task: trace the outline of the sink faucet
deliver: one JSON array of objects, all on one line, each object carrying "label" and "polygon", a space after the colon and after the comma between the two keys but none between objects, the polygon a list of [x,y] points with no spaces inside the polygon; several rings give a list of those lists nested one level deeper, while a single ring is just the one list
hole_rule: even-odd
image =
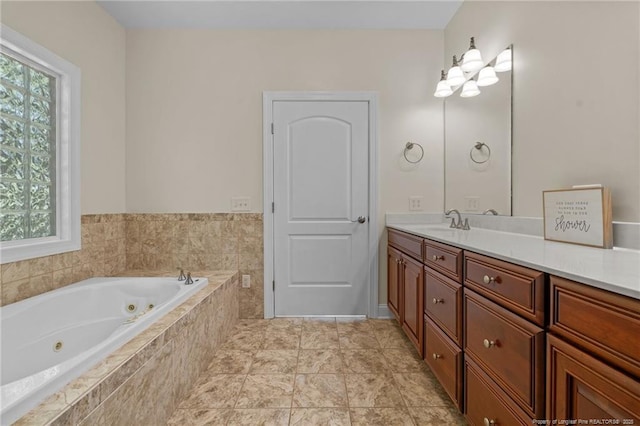
[{"label": "sink faucet", "polygon": [[470,227],[468,222],[468,218],[465,219],[464,224],[463,224],[460,212],[456,209],[450,209],[445,212],[446,217],[453,213],[457,213],[458,219],[457,224],[455,218],[450,218],[452,219],[451,221],[450,228],[460,229],[465,230],[470,230]]}]

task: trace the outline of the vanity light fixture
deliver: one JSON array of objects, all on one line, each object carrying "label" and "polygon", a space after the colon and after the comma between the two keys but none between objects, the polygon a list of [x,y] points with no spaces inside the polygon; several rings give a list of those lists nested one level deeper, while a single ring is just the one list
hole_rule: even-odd
[{"label": "vanity light fixture", "polygon": [[481,69],[478,75],[477,84],[478,86],[483,87],[492,85],[498,82],[499,78],[496,75],[495,71],[493,67],[488,65]]},{"label": "vanity light fixture", "polygon": [[464,98],[477,96],[481,93],[476,82],[477,81],[475,81],[471,79],[464,83],[462,90],[460,94],[460,97],[464,97]]},{"label": "vanity light fixture", "polygon": [[469,50],[463,54],[462,58],[462,63],[461,68],[464,72],[471,73],[477,71],[482,68],[484,64],[482,58],[480,51],[476,48],[475,43],[474,37],[471,37]]},{"label": "vanity light fixture", "polygon": [[451,87],[455,87],[460,85],[464,83],[465,77],[463,71],[459,65],[456,55],[453,55],[453,61],[452,66],[447,73],[447,78],[446,83]]},{"label": "vanity light fixture", "polygon": [[503,72],[510,71],[512,67],[512,52],[510,46],[504,50],[497,56],[495,65],[494,66],[494,70],[497,72]]},{"label": "vanity light fixture", "polygon": [[436,97],[446,97],[450,96],[453,92],[450,86],[448,85],[446,75],[444,70],[441,70],[441,78],[437,85],[434,95]]}]

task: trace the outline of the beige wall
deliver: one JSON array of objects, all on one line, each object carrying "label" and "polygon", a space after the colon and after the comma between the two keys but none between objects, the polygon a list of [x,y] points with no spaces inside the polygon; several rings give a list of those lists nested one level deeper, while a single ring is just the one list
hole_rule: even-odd
[{"label": "beige wall", "polygon": [[[127,35],[127,211],[133,212],[229,212],[231,196],[251,196],[253,211],[262,212],[262,92],[275,90],[377,91],[379,95],[379,186],[380,284],[380,303],[386,302],[386,236],[383,232],[385,211],[408,211],[408,196],[424,196],[425,211],[443,211],[443,179],[442,106],[432,93],[442,67],[443,31],[235,31],[193,30],[128,30]],[[407,140],[421,143],[425,150],[424,161],[410,168],[401,155]]]},{"label": "beige wall", "polygon": [[125,213],[125,30],[95,2],[29,2],[1,1],[1,22],[81,68],[82,74],[81,169],[81,210],[83,214],[98,213]]},{"label": "beige wall", "polygon": [[487,60],[509,44],[514,43],[513,166],[513,215],[542,217],[541,190],[565,187],[576,184],[602,183],[612,188],[614,220],[640,222],[640,152],[638,119],[639,115],[639,2],[519,2],[465,2],[445,30],[445,52],[448,66],[452,55],[462,53],[468,48],[469,36],[476,36],[476,44]]}]

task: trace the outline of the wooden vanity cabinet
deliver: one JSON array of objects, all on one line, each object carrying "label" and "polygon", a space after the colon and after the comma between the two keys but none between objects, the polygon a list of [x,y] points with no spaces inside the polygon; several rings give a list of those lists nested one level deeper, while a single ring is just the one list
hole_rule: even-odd
[{"label": "wooden vanity cabinet", "polygon": [[592,419],[607,419],[620,422],[608,424],[640,424],[640,309],[640,301],[558,277],[551,276],[550,305],[551,318],[547,342],[547,418]]},{"label": "wooden vanity cabinet", "polygon": [[389,242],[388,253],[388,307],[395,315],[405,333],[418,352],[422,356],[424,352],[423,343],[424,339],[423,324],[423,302],[424,280],[422,258],[423,239],[412,235],[392,230],[389,230],[388,237]]}]

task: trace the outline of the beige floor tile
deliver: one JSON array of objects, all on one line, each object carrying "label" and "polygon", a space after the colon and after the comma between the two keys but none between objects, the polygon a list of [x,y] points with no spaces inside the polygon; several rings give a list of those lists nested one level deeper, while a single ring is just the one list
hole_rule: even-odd
[{"label": "beige floor tile", "polygon": [[345,377],[350,407],[405,407],[404,402],[395,384],[394,378],[389,374],[347,374]]},{"label": "beige floor tile", "polygon": [[271,374],[275,373],[284,374],[291,374],[295,373],[298,359],[298,350],[261,350],[255,353],[250,369],[250,374]]},{"label": "beige floor tile", "polygon": [[352,426],[413,426],[414,424],[413,420],[406,408],[350,408],[351,422]]},{"label": "beige floor tile", "polygon": [[227,424],[229,426],[285,426],[289,425],[290,409],[234,409],[231,414]]},{"label": "beige floor tile", "polygon": [[257,331],[257,332],[265,330],[269,324],[270,320],[260,319],[239,319],[235,327],[235,330],[240,332],[243,331]]},{"label": "beige floor tile", "polygon": [[368,331],[372,333],[373,329],[371,325],[370,320],[366,319],[356,318],[336,318],[336,322],[337,326],[339,332],[350,330],[357,331]]},{"label": "beige floor tile", "polygon": [[300,407],[304,408],[313,407],[347,407],[347,397],[344,376],[340,374],[298,374],[295,379],[295,384],[293,400],[293,407]]},{"label": "beige floor tile", "polygon": [[221,349],[251,350],[254,351],[261,349],[264,341],[264,333],[257,333],[253,331],[246,330],[232,333],[228,340],[222,345]]},{"label": "beige floor tile", "polygon": [[179,408],[196,408],[200,409],[221,408],[233,408],[239,395],[246,377],[245,375],[225,374],[214,374],[206,376],[198,382],[190,393],[189,397],[181,403]]},{"label": "beige floor tile", "polygon": [[350,426],[350,418],[348,409],[332,408],[295,408],[291,410],[290,425],[295,426]]},{"label": "beige floor tile", "polygon": [[251,365],[253,357],[253,352],[240,350],[218,350],[214,355],[213,359],[208,368],[208,372],[214,374],[247,374]]},{"label": "beige floor tile", "polygon": [[302,325],[303,331],[337,331],[336,319],[331,317],[325,318],[322,317],[318,318],[304,318]]},{"label": "beige floor tile", "polygon": [[268,328],[264,336],[263,347],[265,349],[298,349],[300,345],[300,340],[301,328]]},{"label": "beige floor tile", "polygon": [[449,400],[442,391],[429,377],[424,374],[406,373],[393,373],[394,380],[405,402],[408,407],[433,407],[437,406],[446,407],[450,406]]},{"label": "beige floor tile", "polygon": [[303,320],[302,318],[272,318],[268,322],[267,330],[286,329],[296,329],[301,330],[302,326]]},{"label": "beige floor tile", "polygon": [[374,330],[374,334],[379,343],[382,348],[397,348],[401,349],[412,348],[412,344],[406,337],[401,329],[397,328],[388,328],[390,329]]},{"label": "beige floor tile", "polygon": [[300,350],[299,352],[297,368],[297,373],[305,374],[322,373],[343,373],[343,367],[342,358],[339,349],[312,349],[310,350]]},{"label": "beige floor tile", "polygon": [[381,351],[384,356],[391,371],[400,373],[405,372],[415,372],[427,369],[426,365],[417,352],[407,349],[390,349],[388,348]]},{"label": "beige floor tile", "polygon": [[313,331],[307,330],[303,328],[301,338],[300,349],[339,349],[339,343],[337,330],[330,331],[322,330],[318,331],[318,330]]},{"label": "beige floor tile", "polygon": [[236,403],[236,408],[290,408],[293,394],[293,389],[294,375],[284,374],[273,374],[265,375],[249,374],[245,381]]},{"label": "beige floor tile", "polygon": [[380,347],[379,343],[372,332],[360,331],[343,331],[339,333],[339,343],[341,349],[379,349]]},{"label": "beige floor tile", "polygon": [[226,425],[232,413],[232,409],[176,409],[167,423],[168,426],[183,426],[187,425],[192,426],[209,425],[213,426]]},{"label": "beige floor tile", "polygon": [[441,407],[409,407],[408,409],[414,420],[417,426],[431,426],[454,425],[458,425],[462,426],[467,424],[463,417],[457,413],[452,413],[452,410]]},{"label": "beige floor tile", "polygon": [[394,319],[368,319],[367,322],[371,328],[375,331],[386,330],[397,329],[401,328],[399,323]]},{"label": "beige floor tile", "polygon": [[341,350],[346,373],[367,373],[371,374],[380,373],[385,373],[389,371],[389,367],[383,355],[379,350],[371,349],[365,350]]}]

